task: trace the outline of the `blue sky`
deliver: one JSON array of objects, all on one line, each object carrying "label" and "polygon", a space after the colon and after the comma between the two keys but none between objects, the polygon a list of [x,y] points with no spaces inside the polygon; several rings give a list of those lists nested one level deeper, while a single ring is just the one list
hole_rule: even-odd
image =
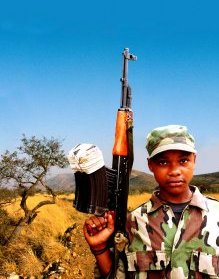
[{"label": "blue sky", "polygon": [[120,80],[122,68],[122,50],[127,46],[132,53],[138,56],[138,61],[129,63],[129,80],[133,93],[135,168],[140,170],[147,171],[146,165],[145,136],[152,128],[168,124],[186,124],[196,139],[198,154],[196,173],[202,173],[219,171],[219,57],[219,32],[218,1],[155,1],[99,1],[64,1],[9,1],[1,3],[0,16],[0,150],[2,154],[6,149],[13,150],[19,145],[22,134],[51,137],[63,140],[63,147],[67,153],[77,143],[87,142],[97,144],[103,152],[106,164],[111,165],[111,153],[114,137],[115,119],[120,100]]}]

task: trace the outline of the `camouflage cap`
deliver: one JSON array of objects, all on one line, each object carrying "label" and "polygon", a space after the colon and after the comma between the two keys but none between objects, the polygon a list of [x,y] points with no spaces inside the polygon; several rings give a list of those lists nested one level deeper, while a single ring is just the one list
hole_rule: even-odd
[{"label": "camouflage cap", "polygon": [[195,142],[193,136],[189,134],[186,126],[176,125],[167,125],[169,126],[158,127],[153,130],[147,135],[147,139],[146,148],[148,152],[150,158],[161,152],[169,150],[181,150],[190,152],[194,153],[198,153],[195,149]]}]

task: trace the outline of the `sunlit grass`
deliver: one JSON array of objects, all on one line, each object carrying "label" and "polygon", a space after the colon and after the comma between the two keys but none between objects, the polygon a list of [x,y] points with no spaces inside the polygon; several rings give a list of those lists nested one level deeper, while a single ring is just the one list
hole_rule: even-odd
[{"label": "sunlit grass", "polygon": [[[38,215],[33,222],[33,223],[23,229],[17,240],[0,253],[0,273],[8,274],[15,272],[29,276],[34,275],[39,277],[46,265],[46,263],[50,263],[62,259],[71,272],[75,273],[79,272],[86,273],[85,278],[89,279],[93,278],[92,271],[93,270],[94,258],[91,254],[83,235],[82,228],[84,222],[87,215],[79,212],[74,209],[72,205],[74,194],[69,195],[61,195],[57,197],[56,204],[48,205],[44,206],[38,210]],[[77,228],[74,233],[74,241],[76,257],[73,259],[67,248],[63,246],[60,240],[66,229],[73,224],[77,224]],[[151,194],[147,193],[141,193],[143,194],[130,195],[128,199],[128,210],[132,210],[149,200]],[[12,205],[7,205],[5,208],[11,217],[17,220],[24,215],[22,210],[21,210],[19,205],[20,201],[18,200]],[[32,208],[38,203],[49,198],[47,195],[39,194],[28,198],[28,207]],[[206,194],[209,196],[219,199],[219,194]],[[66,278],[75,278],[71,276]],[[86,261],[83,260],[85,256]]]},{"label": "sunlit grass", "polygon": [[141,193],[143,194],[130,195],[128,199],[128,210],[130,211],[136,208],[142,204],[150,199],[151,194],[147,193]]},{"label": "sunlit grass", "polygon": [[[60,242],[67,228],[76,223],[77,227],[76,232],[79,232],[80,236],[80,242],[78,243],[84,242],[84,247],[88,248],[82,235],[82,226],[86,217],[85,215],[75,210],[72,205],[73,195],[63,195],[57,197],[56,204],[52,204],[46,205],[38,209],[38,215],[30,225],[24,227],[17,239],[8,246],[4,248],[4,259],[0,257],[0,275],[3,272],[8,274],[14,272],[30,276],[32,275],[39,276],[48,263],[51,263],[60,259],[65,259],[70,256],[68,249]],[[18,220],[24,214],[19,205],[20,201],[18,198],[14,204],[5,206],[5,208],[11,217]],[[47,195],[39,194],[28,198],[28,206],[30,209],[40,202],[49,198]],[[89,253],[89,248],[87,258],[92,257]],[[5,252],[7,256],[5,258]]]}]

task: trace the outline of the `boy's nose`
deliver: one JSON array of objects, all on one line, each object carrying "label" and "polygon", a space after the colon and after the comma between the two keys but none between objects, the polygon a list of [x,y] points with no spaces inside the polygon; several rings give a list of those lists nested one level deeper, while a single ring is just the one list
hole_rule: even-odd
[{"label": "boy's nose", "polygon": [[175,176],[180,175],[181,172],[180,169],[177,165],[172,165],[169,170],[169,173],[167,173],[171,176]]}]

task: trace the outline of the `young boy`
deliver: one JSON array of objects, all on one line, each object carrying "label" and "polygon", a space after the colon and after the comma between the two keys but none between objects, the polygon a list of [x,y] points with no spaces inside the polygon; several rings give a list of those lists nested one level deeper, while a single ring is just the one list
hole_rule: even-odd
[{"label": "young boy", "polygon": [[[130,213],[127,219],[127,228],[129,243],[125,249],[128,264],[126,276],[122,262],[120,262],[117,271],[116,278],[146,278],[150,279],[159,278],[183,279],[184,278],[219,278],[219,205],[218,201],[203,196],[199,191],[197,187],[189,185],[192,179],[195,166],[196,156],[196,152],[194,144],[194,139],[188,132],[186,126],[174,125],[162,127],[154,129],[147,137],[148,165],[158,184],[158,188],[152,195],[149,201]],[[92,217],[85,221],[84,232],[85,237],[92,251],[96,258],[98,267],[101,275],[95,278],[111,278],[110,275],[112,268],[112,253],[108,248],[108,241],[114,230],[114,217],[112,212],[108,212],[104,217]],[[92,234],[88,234],[88,226],[93,228]]]}]

